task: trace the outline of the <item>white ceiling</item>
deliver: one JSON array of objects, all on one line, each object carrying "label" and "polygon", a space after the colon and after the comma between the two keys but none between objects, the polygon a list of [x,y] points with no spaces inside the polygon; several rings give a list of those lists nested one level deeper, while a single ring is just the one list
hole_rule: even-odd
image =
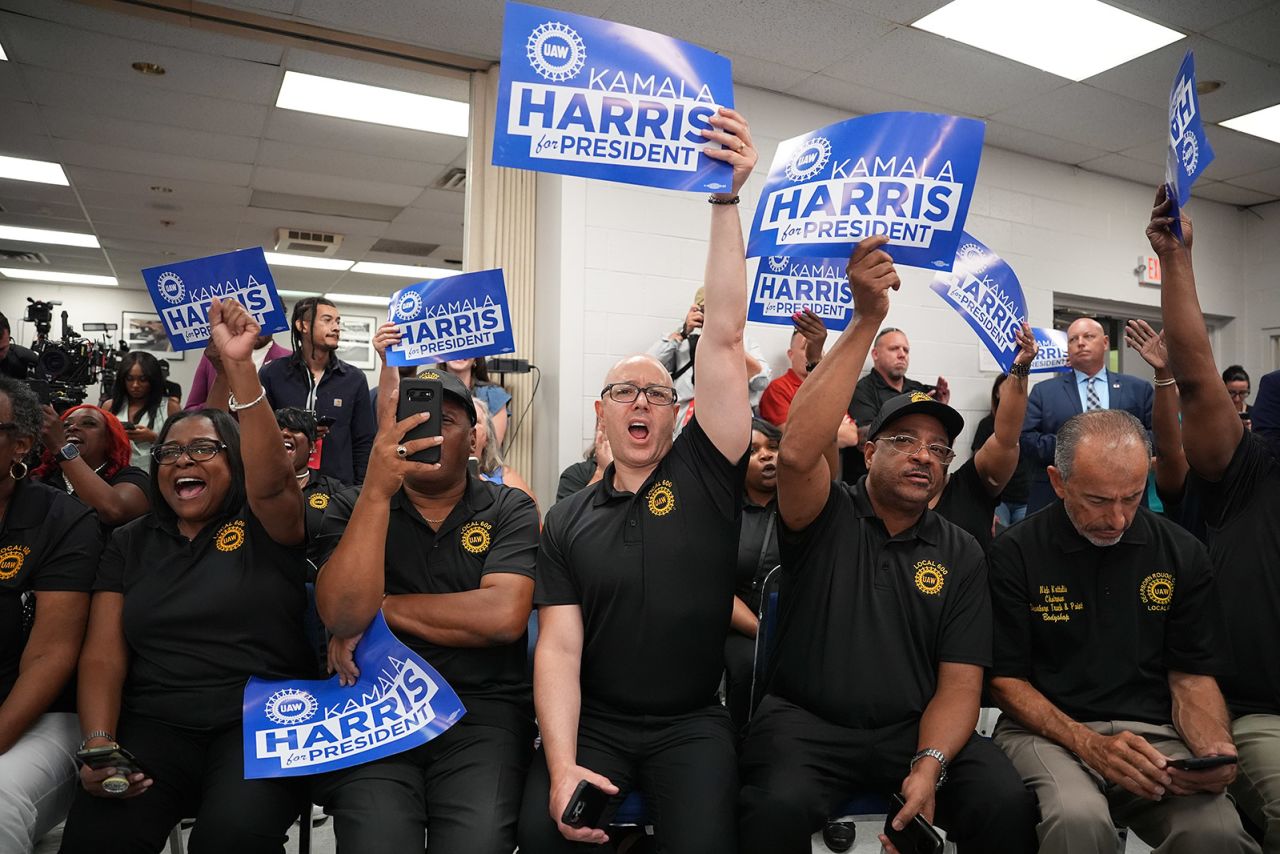
[{"label": "white ceiling", "polygon": [[[0,0],[0,39],[12,61],[0,63],[0,153],[58,161],[66,167],[71,188],[0,180],[0,223],[95,232],[105,251],[0,242],[0,249],[40,250],[57,269],[118,275],[123,287],[141,287],[141,267],[252,245],[272,246],[277,226],[344,233],[343,258],[438,265],[461,256],[464,195],[429,188],[448,167],[465,165],[466,140],[275,109],[274,98],[286,69],[466,100],[466,81],[421,71],[141,18],[68,0]],[[858,113],[916,108],[985,118],[988,144],[1148,184],[1163,179],[1165,110],[1171,78],[1187,48],[1195,48],[1199,78],[1225,81],[1222,90],[1202,98],[1202,113],[1214,122],[1280,102],[1280,3],[1251,0],[1109,0],[1124,8],[1187,34],[1188,38],[1078,84],[907,26],[942,4],[941,0],[555,0],[547,5],[654,29],[705,45],[734,59],[735,80]],[[220,0],[223,7],[494,61],[500,52],[502,0]],[[1218,156],[1197,185],[1196,196],[1246,206],[1280,199],[1280,146],[1213,125],[1208,134]],[[278,267],[276,280],[284,288],[385,294],[399,280]],[[369,252],[379,237],[441,245],[428,259]],[[280,195],[323,198],[340,216],[290,211]],[[164,77],[142,76],[129,67],[135,61],[157,62],[169,71]]]}]

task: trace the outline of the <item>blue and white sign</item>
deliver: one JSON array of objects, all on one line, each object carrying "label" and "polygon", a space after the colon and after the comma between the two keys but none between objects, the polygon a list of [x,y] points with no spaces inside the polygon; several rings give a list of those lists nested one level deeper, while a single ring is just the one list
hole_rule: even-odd
[{"label": "blue and white sign", "polygon": [[985,124],[979,120],[927,113],[891,112],[850,119],[783,142],[779,146],[754,217],[747,256],[847,257],[859,241],[882,233],[891,239],[886,249],[897,264],[950,271],[965,222],[980,161]]},{"label": "blue and white sign", "polygon": [[760,259],[748,309],[748,321],[790,326],[795,313],[808,309],[821,318],[828,330],[843,331],[853,318],[853,297],[847,274],[848,258],[815,258],[775,256]]},{"label": "blue and white sign", "polygon": [[289,325],[262,249],[257,247],[141,270],[150,295],[174,350],[187,350],[205,347],[210,337],[208,318],[209,306],[214,298],[234,298],[246,308],[266,334],[287,330]]},{"label": "blue and white sign", "polygon": [[730,190],[732,168],[701,153],[708,143],[699,131],[711,127],[707,119],[721,107],[733,107],[731,62],[708,50],[635,27],[518,3],[506,4],[493,156],[496,165],[688,191],[719,192]]},{"label": "blue and white sign", "polygon": [[1037,355],[1030,366],[1030,372],[1035,373],[1058,372],[1071,370],[1067,360],[1068,352],[1068,341],[1066,331],[1062,330],[1033,327],[1033,331],[1038,347]]},{"label": "blue and white sign", "polygon": [[504,277],[501,268],[417,283],[398,290],[390,298],[387,320],[398,326],[402,334],[400,343],[387,348],[387,362],[391,367],[509,353],[515,350]]},{"label": "blue and white sign", "polygon": [[353,654],[360,675],[355,685],[342,688],[336,675],[325,681],[250,679],[245,688],[243,710],[244,777],[248,779],[307,775],[347,768],[411,749],[432,740],[458,722],[467,712],[458,696],[438,672],[394,637],[379,611]]},{"label": "blue and white sign", "polygon": [[931,289],[956,310],[973,329],[1004,371],[1008,372],[1018,351],[1016,333],[1027,316],[1026,302],[1018,279],[1007,263],[981,242],[966,232],[962,237],[951,272],[938,274],[930,285]]},{"label": "blue and white sign", "polygon": [[1182,235],[1179,211],[1189,200],[1193,184],[1214,158],[1203,124],[1199,105],[1193,51],[1187,51],[1172,87],[1169,104],[1169,131],[1166,164],[1166,181],[1172,189],[1170,196],[1174,198],[1172,231],[1181,241]]}]

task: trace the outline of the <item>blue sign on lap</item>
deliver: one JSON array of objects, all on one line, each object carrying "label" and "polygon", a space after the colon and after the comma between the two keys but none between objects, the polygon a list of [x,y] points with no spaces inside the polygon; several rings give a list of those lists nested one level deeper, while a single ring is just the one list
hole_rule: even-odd
[{"label": "blue sign on lap", "polygon": [[1189,200],[1193,184],[1215,157],[1204,129],[1199,104],[1193,51],[1188,51],[1175,78],[1169,100],[1169,131],[1166,164],[1166,183],[1172,188],[1169,194],[1172,199],[1173,232],[1181,241],[1182,235],[1179,211]]},{"label": "blue sign on lap", "polygon": [[847,327],[853,316],[852,292],[847,277],[848,258],[818,258],[776,256],[760,259],[749,305],[748,321],[780,325],[792,325],[792,315],[807,309],[813,311],[829,330],[842,331]]},{"label": "blue sign on lap", "polygon": [[400,343],[387,348],[387,365],[399,366],[510,353],[515,350],[504,277],[501,269],[459,275],[410,285],[391,294],[387,321],[396,323],[402,334]]},{"label": "blue sign on lap", "polygon": [[733,169],[701,152],[708,143],[699,131],[711,127],[707,119],[721,107],[733,107],[731,62],[703,48],[635,27],[518,3],[506,4],[493,156],[495,165],[689,191],[728,191]]},{"label": "blue sign on lap", "polygon": [[213,256],[144,269],[140,271],[174,350],[186,350],[206,347],[209,337],[208,307],[214,298],[233,298],[244,305],[266,335],[290,328],[262,249],[256,247]]},{"label": "blue sign on lap", "polygon": [[458,722],[467,713],[460,699],[440,674],[393,635],[379,611],[358,645],[353,656],[360,674],[355,686],[341,687],[336,675],[325,681],[250,679],[245,687],[243,710],[244,777],[250,779],[307,775],[347,768],[406,751],[432,740]]}]

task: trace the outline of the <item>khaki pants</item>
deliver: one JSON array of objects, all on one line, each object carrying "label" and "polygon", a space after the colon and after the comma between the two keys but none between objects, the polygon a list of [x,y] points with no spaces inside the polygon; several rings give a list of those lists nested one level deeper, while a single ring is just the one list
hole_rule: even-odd
[{"label": "khaki pants", "polygon": [[1259,714],[1241,716],[1233,722],[1233,736],[1239,753],[1240,763],[1238,775],[1230,790],[1242,809],[1257,826],[1265,831],[1263,850],[1268,854],[1280,854],[1280,716]]},{"label": "khaki pants", "polygon": [[[1032,734],[1004,715],[996,728],[994,740],[1007,754],[1027,785],[1037,794],[1042,819],[1037,827],[1041,854],[1097,854],[1117,850],[1116,823],[1127,827],[1154,849],[1152,854],[1257,854],[1260,849],[1244,830],[1232,802],[1224,795],[1169,796],[1158,802],[1146,800],[1106,781],[1073,754],[1052,741]],[[1191,755],[1173,727],[1136,722],[1110,721],[1084,724],[1107,737],[1126,730],[1142,736],[1165,755],[1177,758]]]}]

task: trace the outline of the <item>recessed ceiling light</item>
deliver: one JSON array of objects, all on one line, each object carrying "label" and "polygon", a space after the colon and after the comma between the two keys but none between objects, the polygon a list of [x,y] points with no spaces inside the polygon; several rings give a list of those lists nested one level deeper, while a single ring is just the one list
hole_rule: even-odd
[{"label": "recessed ceiling light", "polygon": [[460,271],[432,267],[372,262],[357,262],[351,272],[373,275],[413,278],[421,280],[435,279],[450,276],[459,275]]},{"label": "recessed ceiling light", "polygon": [[389,301],[389,297],[385,296],[377,296],[354,294],[332,293],[326,293],[324,296],[336,303],[343,303],[384,307],[388,305]]},{"label": "recessed ceiling light", "polygon": [[89,234],[0,225],[0,239],[5,239],[24,242],[53,244],[92,248],[101,248],[96,236]]},{"label": "recessed ceiling light", "polygon": [[1226,82],[1219,80],[1201,80],[1197,82],[1197,94],[1202,96],[1216,92],[1224,86]]},{"label": "recessed ceiling light", "polygon": [[469,135],[469,104],[462,102],[295,72],[286,71],[276,103],[277,107],[335,117],[462,137]]},{"label": "recessed ceiling light", "polygon": [[164,194],[170,194],[174,192],[172,188],[161,185],[152,185],[149,189],[153,192]]},{"label": "recessed ceiling light", "polygon": [[65,173],[59,164],[51,162],[4,156],[0,155],[0,178],[5,178],[66,186],[70,186]]},{"label": "recessed ceiling light", "polygon": [[95,275],[14,268],[0,268],[0,275],[14,279],[30,281],[38,281],[106,286],[114,286],[118,284],[115,277]]},{"label": "recessed ceiling light", "polygon": [[265,257],[267,263],[273,265],[326,270],[345,271],[350,269],[354,262],[349,260],[319,257],[313,257],[282,253],[266,252]]},{"label": "recessed ceiling light", "polygon": [[1280,103],[1260,110],[1224,121],[1219,123],[1224,127],[1263,138],[1271,141],[1280,143]]},{"label": "recessed ceiling light", "polygon": [[1078,82],[1183,38],[1180,33],[1096,0],[954,0],[915,22],[913,26]]},{"label": "recessed ceiling light", "polygon": [[131,64],[131,68],[141,74],[159,76],[166,74],[166,70],[163,66],[149,62],[135,62]]}]

